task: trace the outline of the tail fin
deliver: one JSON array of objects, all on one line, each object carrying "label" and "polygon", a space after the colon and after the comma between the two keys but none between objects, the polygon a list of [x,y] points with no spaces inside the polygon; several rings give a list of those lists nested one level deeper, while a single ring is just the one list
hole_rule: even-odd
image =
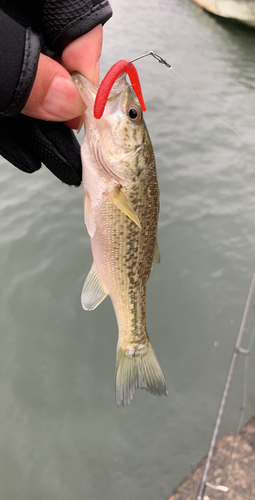
[{"label": "tail fin", "polygon": [[118,345],[117,349],[116,372],[116,402],[118,406],[129,404],[132,400],[135,392],[137,388],[145,389],[153,394],[166,396],[168,393],[166,382],[163,374],[156,357],[150,341],[143,351],[139,351],[132,354]]}]

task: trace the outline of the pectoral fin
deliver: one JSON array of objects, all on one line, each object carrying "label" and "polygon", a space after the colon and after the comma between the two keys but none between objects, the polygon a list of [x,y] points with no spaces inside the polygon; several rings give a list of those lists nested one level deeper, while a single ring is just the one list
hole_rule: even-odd
[{"label": "pectoral fin", "polygon": [[91,203],[88,194],[84,194],[83,196],[84,204],[84,219],[87,229],[88,232],[91,238],[93,238],[96,228],[94,217],[92,211]]},{"label": "pectoral fin", "polygon": [[153,269],[159,262],[160,264],[160,253],[157,241],[156,241],[152,263],[151,269]]},{"label": "pectoral fin", "polygon": [[85,281],[82,292],[81,297],[81,301],[82,307],[86,310],[94,310],[105,298],[108,294],[104,289],[96,270],[94,263],[93,263],[90,271]]},{"label": "pectoral fin", "polygon": [[133,220],[138,227],[141,228],[141,225],[138,217],[130,205],[126,197],[122,191],[121,192],[121,188],[116,195],[108,195],[108,196],[114,204],[132,220]]}]

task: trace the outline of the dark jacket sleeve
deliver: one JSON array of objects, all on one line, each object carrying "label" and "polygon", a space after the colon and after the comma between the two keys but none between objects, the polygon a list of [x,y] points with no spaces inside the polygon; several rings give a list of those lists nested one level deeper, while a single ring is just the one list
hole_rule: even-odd
[{"label": "dark jacket sleeve", "polygon": [[46,0],[43,12],[43,37],[47,47],[54,51],[55,54],[61,54],[65,47],[70,43],[82,35],[88,32],[98,25],[103,24],[112,16],[111,6],[107,0],[64,0],[60,1],[52,0]]},{"label": "dark jacket sleeve", "polygon": [[0,116],[13,116],[19,113],[25,105],[30,93],[35,79],[40,51],[40,37],[29,28],[25,28],[18,23],[4,12],[0,9],[0,27],[1,25],[0,35]]}]

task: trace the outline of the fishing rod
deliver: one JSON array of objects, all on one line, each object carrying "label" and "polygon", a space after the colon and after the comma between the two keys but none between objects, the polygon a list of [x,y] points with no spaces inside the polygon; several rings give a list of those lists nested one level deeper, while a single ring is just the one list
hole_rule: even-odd
[{"label": "fishing rod", "polygon": [[229,491],[226,487],[221,485],[215,486],[207,482],[207,477],[218,434],[225,406],[229,391],[230,386],[232,379],[237,358],[240,353],[247,355],[249,351],[241,347],[242,340],[245,326],[249,310],[254,288],[255,284],[255,274],[254,272],[252,279],[248,295],[242,320],[239,332],[233,354],[222,398],[218,413],[218,414],[210,445],[208,454],[201,482],[200,482],[196,498],[196,500],[203,500],[206,486],[216,489],[220,491]]}]

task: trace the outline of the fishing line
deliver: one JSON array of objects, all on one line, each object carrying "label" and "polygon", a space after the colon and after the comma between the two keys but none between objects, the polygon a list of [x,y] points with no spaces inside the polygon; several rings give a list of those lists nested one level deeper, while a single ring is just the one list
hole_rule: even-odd
[{"label": "fishing line", "polygon": [[189,81],[188,81],[178,73],[174,69],[167,61],[153,51],[148,51],[148,52],[131,60],[130,62],[132,63],[150,55],[154,57],[159,63],[163,64],[168,68],[178,77],[182,80],[188,85],[189,85],[192,90],[195,94],[206,110],[212,117],[220,123],[228,128],[236,135],[247,145],[253,150],[255,151],[255,146],[254,146],[243,138],[243,136],[234,128],[233,127],[210,111],[207,106],[203,99],[201,98],[196,90]]},{"label": "fishing line", "polygon": [[242,36],[242,37],[247,43],[248,44],[254,49],[254,45],[244,36],[244,34],[237,29],[235,30],[239,33],[238,34]]},{"label": "fishing line", "polygon": [[206,484],[207,477],[218,434],[223,415],[226,402],[228,396],[229,390],[233,375],[236,361],[239,353],[243,353],[247,354],[247,351],[241,348],[241,343],[248,314],[255,284],[255,274],[254,272],[252,279],[249,291],[241,324],[232,358],[226,382],[223,393],[222,399],[220,405],[216,422],[211,441],[206,462],[204,469],[203,475],[198,490],[196,500],[203,500]]},{"label": "fishing line", "polygon": [[[251,334],[247,350],[240,347],[249,310],[251,300],[255,284],[255,274],[254,272],[248,296],[242,321],[238,337],[233,355],[220,406],[215,426],[210,445],[206,463],[201,481],[198,490],[196,500],[203,500],[206,486],[213,489],[224,492],[228,491],[227,487],[220,485],[217,486],[207,482],[207,477],[209,470],[217,439],[218,434],[222,419],[226,402],[229,392],[230,386],[233,376],[236,361],[239,353],[245,354],[244,380],[243,385],[243,398],[241,414],[238,426],[237,433],[240,431],[242,425],[247,399],[247,383],[250,354],[255,335],[255,325]],[[240,133],[223,120],[217,117],[213,112],[209,111],[205,103],[196,90],[188,81],[175,71],[173,67],[171,67],[172,72],[187,84],[189,85],[199,100],[214,119],[231,130],[233,132],[246,144],[255,150],[255,147],[243,138]]]},{"label": "fishing line", "polygon": [[197,97],[203,105],[207,112],[220,123],[224,125],[237,135],[245,144],[249,146],[255,151],[255,147],[243,138],[243,136],[235,129],[223,120],[218,117],[212,112],[210,111],[203,100],[199,95],[195,88],[192,86],[190,82],[185,79],[173,69],[172,65],[170,70],[174,73],[187,84],[188,84],[193,91],[196,95]]},{"label": "fishing line", "polygon": [[[224,492],[228,491],[228,487],[221,485],[214,485],[208,482],[207,483],[207,478],[219,431],[232,379],[237,358],[239,353],[246,354],[244,374],[244,383],[242,411],[238,427],[239,431],[241,426],[247,399],[247,382],[249,359],[248,355],[251,350],[255,335],[255,325],[251,334],[247,350],[242,348],[241,344],[250,306],[255,284],[255,272],[254,272],[245,306],[242,320],[236,343],[233,354],[219,409],[205,465],[202,478],[197,493],[196,500],[202,500],[209,497],[204,497],[205,490],[206,486],[213,489]],[[169,63],[160,56],[151,51],[130,61],[131,63],[149,55],[152,55],[158,62],[163,64],[170,69],[193,90],[199,100],[210,114],[215,119],[220,123],[228,128],[233,132],[246,144],[255,150],[255,147],[253,146],[240,135],[239,132],[223,120],[219,118],[213,113],[209,111],[205,103],[193,86],[187,80],[177,73]]]}]

